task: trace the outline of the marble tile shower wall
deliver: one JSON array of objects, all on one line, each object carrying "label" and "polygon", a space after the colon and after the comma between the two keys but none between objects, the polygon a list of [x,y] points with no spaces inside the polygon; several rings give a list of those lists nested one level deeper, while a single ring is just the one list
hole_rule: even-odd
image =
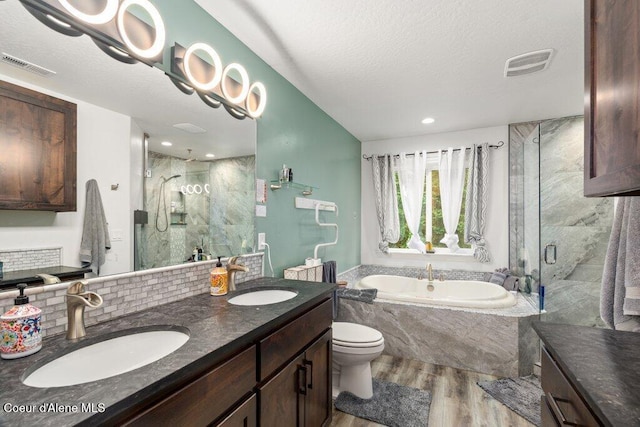
[{"label": "marble tile shower wall", "polygon": [[62,264],[62,248],[56,248],[28,249],[4,250],[0,250],[0,259],[3,263],[3,272],[13,271],[58,266]]},{"label": "marble tile shower wall", "polygon": [[230,256],[239,253],[250,253],[256,251],[253,247],[255,232],[254,220],[255,204],[255,156],[251,155],[210,162],[211,189],[210,222],[211,250],[214,255]]},{"label": "marble tile shower wall", "polygon": [[[215,261],[205,261],[145,271],[141,271],[112,276],[89,279],[87,289],[101,295],[104,301],[102,307],[85,310],[85,324],[88,326],[121,316],[200,294],[207,294],[209,290],[209,272],[215,265]],[[65,332],[67,321],[65,293],[69,283],[47,286],[29,290],[38,293],[30,295],[30,302],[43,310],[42,318],[43,335],[53,335]],[[249,268],[248,272],[237,272],[237,284],[261,277],[263,253],[242,256],[240,262]],[[0,312],[5,313],[13,304],[13,299],[18,292],[0,292]]]},{"label": "marble tile shower wall", "polygon": [[[137,269],[147,269],[173,265],[186,259],[183,238],[184,230],[169,225],[172,219],[170,215],[172,196],[180,190],[180,186],[186,184],[186,169],[184,161],[157,153],[149,152],[149,167],[152,171],[152,177],[145,179],[146,202],[145,209],[148,213],[148,224],[142,226],[141,233],[142,237],[139,254],[140,260]],[[164,200],[161,196],[160,189],[163,179],[179,174],[181,177],[173,179],[164,185]],[[178,209],[183,210],[185,206],[178,206]]]},{"label": "marble tile shower wall", "polygon": [[[425,268],[405,267],[395,267],[372,265],[361,265],[344,272],[338,275],[336,279],[346,281],[351,286],[364,277],[371,275],[393,275],[409,277],[418,277],[426,272]],[[433,270],[434,277],[438,277],[442,273],[447,280],[483,280],[484,272],[478,272],[458,270],[441,270],[437,268]]]},{"label": "marble tile shower wall", "polygon": [[[589,326],[602,326],[599,314],[599,295],[605,256],[613,218],[613,201],[609,198],[583,198],[583,150],[584,126],[582,116],[540,121],[540,235],[536,256],[543,258],[544,247],[549,243],[557,246],[557,259],[555,265],[541,262],[540,273],[541,282],[546,286],[546,309],[545,320]],[[519,199],[517,186],[512,186],[510,192],[511,221],[510,226],[510,251],[523,247],[524,227],[519,221],[523,221],[532,201]],[[513,251],[510,255],[510,267],[519,260]],[[521,167],[511,157],[511,172]],[[510,134],[515,135],[519,125],[511,125]],[[522,146],[511,145],[510,151],[522,150]],[[517,132],[523,136],[529,130],[525,128]]]},{"label": "marble tile shower wall", "polygon": [[[182,159],[149,152],[149,163],[154,175],[145,181],[147,198],[145,209],[149,212],[149,224],[142,228],[141,268],[153,268],[182,262],[190,257],[195,246],[204,247],[204,252],[216,256],[227,256],[254,252],[253,242],[255,233],[254,222],[255,178],[255,155],[205,162],[186,162]],[[180,187],[189,184],[209,185],[209,195],[204,191],[200,194],[181,194]],[[177,174],[182,175],[165,183],[165,200],[161,198],[160,189],[163,179]]]}]

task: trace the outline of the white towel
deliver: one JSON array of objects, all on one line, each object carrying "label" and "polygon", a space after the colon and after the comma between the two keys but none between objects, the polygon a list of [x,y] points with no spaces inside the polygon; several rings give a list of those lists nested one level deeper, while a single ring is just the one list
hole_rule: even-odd
[{"label": "white towel", "polygon": [[83,232],[80,250],[80,261],[85,265],[95,266],[97,275],[99,276],[100,266],[104,264],[106,256],[106,251],[111,247],[107,223],[98,186],[96,179],[92,179],[86,182],[86,203],[83,228]]},{"label": "white towel", "polygon": [[626,197],[619,199],[617,206],[613,225],[606,256],[602,280],[600,311],[601,317],[608,326],[614,329],[640,332],[640,279],[640,197]]}]

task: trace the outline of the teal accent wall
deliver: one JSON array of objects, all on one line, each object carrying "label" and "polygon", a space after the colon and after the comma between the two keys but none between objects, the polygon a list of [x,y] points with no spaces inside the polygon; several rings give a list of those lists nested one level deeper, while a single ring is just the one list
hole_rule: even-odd
[{"label": "teal accent wall", "polygon": [[[319,255],[323,261],[336,260],[338,273],[360,264],[361,221],[360,194],[361,143],[203,10],[194,1],[153,0],[164,19],[167,29],[167,47],[177,42],[185,46],[195,42],[207,42],[218,51],[224,64],[239,62],[245,66],[252,81],[262,81],[267,88],[268,100],[266,111],[257,122],[257,177],[267,180],[276,179],[283,164],[293,169],[295,181],[319,187],[310,198],[335,202],[339,208],[339,216],[329,212],[321,212],[321,221],[337,222],[339,226],[338,245],[319,249]],[[271,249],[271,257],[276,277],[282,277],[284,268],[303,264],[306,257],[312,257],[315,244],[334,240],[334,229],[316,226],[314,211],[294,208],[294,198],[302,195],[300,191],[284,188],[276,191],[268,190],[267,217],[255,219],[257,232],[264,232]],[[166,48],[164,64],[160,68],[169,70],[170,50]],[[228,114],[224,109],[212,110],[212,114]],[[265,266],[265,275],[270,275],[268,262]]]}]

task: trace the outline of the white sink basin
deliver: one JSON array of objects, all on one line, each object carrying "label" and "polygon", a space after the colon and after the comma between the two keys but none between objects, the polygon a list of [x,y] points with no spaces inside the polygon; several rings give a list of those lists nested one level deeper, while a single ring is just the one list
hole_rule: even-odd
[{"label": "white sink basin", "polygon": [[286,290],[277,290],[272,289],[268,290],[261,290],[244,293],[231,298],[228,302],[235,305],[248,306],[268,305],[285,301],[294,298],[297,294],[297,292]]},{"label": "white sink basin", "polygon": [[100,380],[131,371],[144,366],[165,357],[185,344],[189,338],[188,333],[174,330],[155,330],[129,334],[98,342],[63,355],[38,368],[24,379],[23,383],[28,386],[41,388],[70,386]]}]

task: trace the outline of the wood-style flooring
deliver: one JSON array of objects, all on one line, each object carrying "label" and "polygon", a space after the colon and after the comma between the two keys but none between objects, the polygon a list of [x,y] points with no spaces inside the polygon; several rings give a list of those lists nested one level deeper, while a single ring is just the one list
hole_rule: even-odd
[{"label": "wood-style flooring", "polygon": [[[428,427],[466,427],[470,426],[497,427],[533,427],[535,426],[515,413],[483,391],[475,382],[480,381],[498,379],[494,376],[461,370],[448,367],[430,364],[418,361],[396,358],[387,355],[383,355],[372,362],[372,374],[376,378],[412,387],[431,391],[432,396]],[[331,426],[340,427],[361,427],[378,426],[380,425],[336,410],[334,406]]]}]

